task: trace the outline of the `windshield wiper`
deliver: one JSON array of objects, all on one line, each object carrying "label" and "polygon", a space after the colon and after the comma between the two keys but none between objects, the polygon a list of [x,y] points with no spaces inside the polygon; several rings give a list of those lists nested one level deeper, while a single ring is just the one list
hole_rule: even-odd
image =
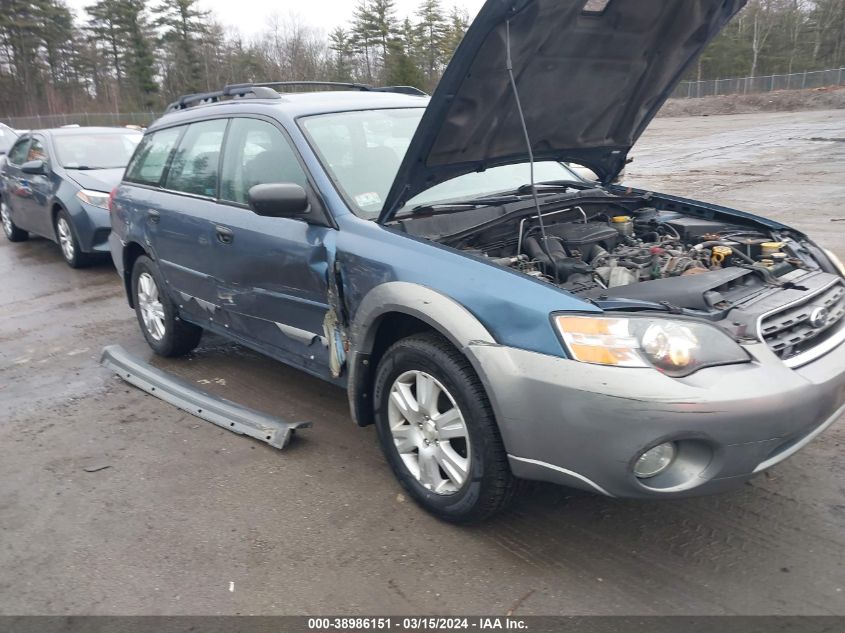
[{"label": "windshield wiper", "polygon": [[84,165],[80,166],[64,166],[65,169],[72,170],[86,171],[91,170],[119,169],[123,167],[118,166],[114,167],[106,166],[105,167],[99,166],[91,166]]},{"label": "windshield wiper", "polygon": [[416,206],[411,209],[409,213],[416,214],[428,214],[445,213],[466,210],[470,210],[482,207],[496,206],[506,204],[522,201],[523,198],[518,195],[511,194],[502,196],[493,196],[476,198],[464,201],[462,200],[428,204]]},{"label": "windshield wiper", "polygon": [[[563,190],[572,188],[576,188],[580,190],[587,188],[595,188],[595,186],[589,183],[576,181],[564,180],[557,180],[553,181],[549,181],[536,183],[537,192]],[[518,194],[526,194],[531,192],[532,184],[525,184],[516,190]]]},{"label": "windshield wiper", "polygon": [[[412,208],[408,213],[412,215],[435,215],[461,211],[471,210],[483,207],[498,206],[527,201],[532,186],[528,184],[517,189],[515,193],[489,196],[465,200],[447,201],[422,205]],[[538,183],[538,197],[543,206],[570,197],[575,194],[565,195],[574,184],[579,192],[588,189],[595,189],[589,183],[570,181],[550,181],[548,182]]]}]

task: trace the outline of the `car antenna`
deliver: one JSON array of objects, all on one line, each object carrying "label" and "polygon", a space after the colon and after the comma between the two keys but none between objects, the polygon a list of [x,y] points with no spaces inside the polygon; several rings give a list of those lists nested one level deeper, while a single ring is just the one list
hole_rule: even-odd
[{"label": "car antenna", "polygon": [[542,243],[542,248],[549,261],[549,266],[554,271],[555,283],[559,283],[557,267],[555,262],[552,258],[548,246],[548,241],[536,186],[535,173],[535,158],[529,133],[513,71],[513,63],[511,51],[510,18],[506,22],[506,67],[520,120],[529,156],[530,170],[530,187],[535,207],[537,211]]}]

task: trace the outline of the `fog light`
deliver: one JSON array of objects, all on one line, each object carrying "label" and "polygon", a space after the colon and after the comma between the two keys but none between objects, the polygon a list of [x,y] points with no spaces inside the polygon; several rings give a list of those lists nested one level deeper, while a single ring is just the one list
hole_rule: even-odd
[{"label": "fog light", "polygon": [[634,474],[640,479],[645,479],[654,477],[666,470],[672,463],[675,457],[676,451],[675,443],[670,442],[659,445],[647,451],[640,456],[634,466]]}]

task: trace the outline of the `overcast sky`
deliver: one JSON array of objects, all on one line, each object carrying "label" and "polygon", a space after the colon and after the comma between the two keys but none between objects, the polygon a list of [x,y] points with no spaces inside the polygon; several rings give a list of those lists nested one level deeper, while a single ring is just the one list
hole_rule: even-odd
[{"label": "overcast sky", "polygon": [[[291,13],[299,14],[305,22],[322,28],[327,32],[336,26],[346,23],[351,17],[357,2],[352,0],[200,0],[200,4],[206,9],[210,9],[223,25],[235,27],[247,36],[260,32],[265,27],[268,16],[277,13],[283,17]],[[467,8],[472,18],[483,4],[485,0],[443,0],[442,5],[448,10],[454,5]],[[420,4],[419,0],[396,0],[397,14],[401,19],[413,13]],[[92,4],[92,0],[68,0],[68,4],[77,12],[77,18],[82,17],[82,9],[86,6]]]}]

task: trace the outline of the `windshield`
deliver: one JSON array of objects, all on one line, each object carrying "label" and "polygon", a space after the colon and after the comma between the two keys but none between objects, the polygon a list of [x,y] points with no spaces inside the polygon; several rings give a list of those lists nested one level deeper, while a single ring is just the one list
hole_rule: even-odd
[{"label": "windshield", "polygon": [[[302,118],[302,124],[324,166],[341,189],[357,214],[370,219],[377,218],[424,112],[423,108],[406,109],[386,109],[329,114]],[[407,208],[513,190],[530,182],[530,166],[526,163],[492,168],[485,171],[464,175],[440,184],[418,195],[407,203]],[[541,162],[536,165],[536,182],[559,180],[581,180],[563,165],[555,162]]]},{"label": "windshield", "polygon": [[126,132],[116,132],[62,135],[53,136],[58,161],[65,169],[98,169],[125,168],[142,137],[140,132],[126,130]]}]

